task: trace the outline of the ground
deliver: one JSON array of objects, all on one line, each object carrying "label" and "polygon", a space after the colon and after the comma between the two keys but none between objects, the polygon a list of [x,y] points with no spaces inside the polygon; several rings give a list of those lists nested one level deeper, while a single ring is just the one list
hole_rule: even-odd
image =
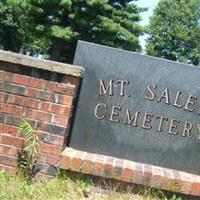
[{"label": "ground", "polygon": [[169,199],[165,197],[164,193],[158,190],[153,189],[149,188],[144,188],[138,191],[138,189],[133,192],[133,188],[126,187],[126,190],[119,184],[111,184],[105,183],[103,187],[101,183],[100,185],[92,183],[91,179],[87,179],[86,177],[76,176],[67,174],[61,177],[56,177],[50,180],[46,180],[27,182],[23,177],[19,176],[7,176],[4,172],[0,171],[0,199],[3,200],[66,200],[127,200],[183,200],[180,198],[171,198]]}]

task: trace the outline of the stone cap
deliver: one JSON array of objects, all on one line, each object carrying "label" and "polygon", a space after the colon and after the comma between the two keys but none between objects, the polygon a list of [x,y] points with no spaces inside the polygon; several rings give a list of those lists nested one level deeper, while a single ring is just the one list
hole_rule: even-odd
[{"label": "stone cap", "polygon": [[0,50],[0,61],[6,62],[19,65],[21,66],[25,66],[33,68],[45,70],[55,72],[57,73],[69,75],[77,77],[83,77],[84,71],[85,71],[83,67],[74,65],[66,64],[59,62],[52,61],[43,59],[36,58],[29,56],[15,53],[7,51]]}]

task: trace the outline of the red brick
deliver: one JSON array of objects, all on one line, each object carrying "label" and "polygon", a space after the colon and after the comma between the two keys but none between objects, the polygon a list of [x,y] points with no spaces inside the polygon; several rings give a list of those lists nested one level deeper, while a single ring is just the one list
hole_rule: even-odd
[{"label": "red brick", "polygon": [[60,161],[60,157],[59,156],[55,156],[47,155],[47,157],[46,162],[51,165],[58,166]]},{"label": "red brick", "polygon": [[192,185],[191,195],[198,196],[200,196],[200,182],[196,183],[198,182],[194,182]]},{"label": "red brick", "polygon": [[20,127],[19,126],[21,118],[22,117],[17,116],[4,113],[5,114],[0,114],[0,115],[4,117],[2,117],[3,120],[1,122],[8,125]]},{"label": "red brick", "polygon": [[13,104],[25,107],[32,108],[38,108],[39,102],[38,100],[31,98],[24,97],[16,95],[9,95],[7,102],[7,103],[12,104]]},{"label": "red brick", "polygon": [[63,126],[67,126],[69,123],[69,118],[59,116],[55,115],[54,118],[54,124]]},{"label": "red brick", "polygon": [[49,82],[48,85],[47,89],[48,91],[57,93],[62,94],[73,96],[74,96],[75,92],[75,88],[76,89],[74,86],[60,83],[53,82]]},{"label": "red brick", "polygon": [[1,144],[9,145],[12,146],[20,148],[22,148],[24,143],[24,139],[23,138],[15,137],[5,134],[6,135],[1,135]]},{"label": "red brick", "polygon": [[5,81],[9,82],[11,79],[12,75],[13,74],[2,70],[0,70],[0,81]]},{"label": "red brick", "polygon": [[43,139],[43,137],[47,136],[45,135],[50,135],[48,133],[41,131],[36,130],[35,133],[41,138],[39,139]]},{"label": "red brick", "polygon": [[125,163],[126,162],[122,159],[115,158],[113,162],[113,166],[114,164],[112,171],[112,178],[120,180],[122,179],[123,171]]},{"label": "red brick", "polygon": [[71,116],[72,114],[72,108],[65,107],[63,115],[64,114],[66,116]]},{"label": "red brick", "polygon": [[17,106],[13,105],[11,105],[4,103],[0,103],[0,113],[6,113],[14,115],[21,116],[22,114],[22,107]]},{"label": "red brick", "polygon": [[159,167],[153,166],[153,176],[152,174],[150,185],[153,187],[160,188],[162,184],[163,174],[165,172],[161,172],[163,171],[163,168]]},{"label": "red brick", "polygon": [[6,96],[7,95],[9,95],[3,92],[0,92],[0,103],[6,102],[4,100]]},{"label": "red brick", "polygon": [[17,158],[19,154],[19,153],[21,150],[22,149],[18,148],[12,146],[4,145],[0,144],[0,154],[3,154],[8,156],[15,157]]},{"label": "red brick", "polygon": [[83,160],[82,166],[81,169],[82,174],[83,173],[90,174],[92,171],[93,165],[92,161],[87,160]]},{"label": "red brick", "polygon": [[131,178],[131,182],[139,184],[143,184],[144,173],[143,172],[143,167],[144,167],[142,163],[135,163],[135,167]]},{"label": "red brick", "polygon": [[65,76],[64,79],[64,83],[73,85],[78,86],[80,81],[80,79],[76,77],[70,76]]},{"label": "red brick", "polygon": [[178,180],[174,179],[172,170],[168,169],[164,169],[163,172],[164,170],[164,176],[162,182],[162,189],[172,191],[179,192],[181,188],[180,182]]},{"label": "red brick", "polygon": [[35,110],[29,110],[31,109],[27,110],[26,115],[26,117],[37,120],[45,122],[51,122],[51,119],[52,115],[48,113]]},{"label": "red brick", "polygon": [[181,183],[181,187],[179,192],[182,193],[186,194],[190,194],[191,193],[192,183],[191,182],[183,181]]},{"label": "red brick", "polygon": [[39,108],[43,111],[44,111],[57,114],[60,115],[70,116],[71,114],[71,108],[65,106],[60,104],[56,104],[48,102],[41,102],[41,107]]},{"label": "red brick", "polygon": [[43,89],[45,84],[45,81],[41,79],[31,77],[23,75],[18,74],[14,74],[12,78],[12,82],[16,84],[27,86],[35,88],[38,88]]},{"label": "red brick", "polygon": [[41,152],[49,154],[58,155],[60,155],[61,151],[61,150],[62,149],[57,146],[49,144],[44,143],[42,144],[41,145]]},{"label": "red brick", "polygon": [[181,177],[179,171],[175,170],[172,170],[173,178],[176,184],[177,188],[173,188],[176,189],[177,193],[178,192],[181,190],[182,186],[182,182]]},{"label": "red brick", "polygon": [[93,170],[94,170],[93,174],[97,176],[101,176],[103,172],[104,166],[104,164],[105,156],[100,155],[96,155],[96,157],[94,161],[94,166]]},{"label": "red brick", "polygon": [[1,133],[6,133],[13,136],[16,136],[19,129],[18,127],[12,126],[5,124],[0,123],[0,129]]},{"label": "red brick", "polygon": [[59,98],[58,103],[70,106],[73,104],[73,97],[71,96],[60,95]]},{"label": "red brick", "polygon": [[[3,115],[4,120],[3,121],[4,124],[10,125],[10,127],[14,127],[18,128],[20,124],[20,122],[22,118],[19,116],[11,115],[7,114],[0,114],[1,115]],[[26,119],[26,122],[27,120],[29,124],[30,122],[30,124],[34,129],[36,126],[36,121],[34,120]],[[19,131],[18,132],[19,134]]]},{"label": "red brick", "polygon": [[146,185],[150,185],[151,179],[153,174],[153,170],[151,165],[145,164],[144,165],[144,169],[143,184]]},{"label": "red brick", "polygon": [[125,159],[125,164],[122,176],[122,180],[128,182],[130,182],[133,172],[134,168],[134,163],[130,161],[126,160]]},{"label": "red brick", "polygon": [[41,107],[39,108],[43,111],[49,112],[51,104],[48,102],[41,102]]},{"label": "red brick", "polygon": [[38,131],[37,129],[36,133],[37,133],[44,143],[52,144],[55,145],[59,146],[63,146],[64,142],[64,137],[62,136],[53,135],[42,131]]},{"label": "red brick", "polygon": [[94,165],[93,175],[100,176],[101,176],[103,171],[104,167],[103,163],[95,162]]},{"label": "red brick", "polygon": [[36,160],[40,163],[46,163],[47,154],[44,154],[39,152],[38,155],[38,160]]},{"label": "red brick", "polygon": [[55,96],[54,94],[47,91],[44,91],[36,89],[31,88],[27,88],[27,94],[26,94],[27,96],[42,100],[51,102],[55,102]]},{"label": "red brick", "polygon": [[76,90],[75,86],[67,84],[60,83],[50,82],[48,84],[47,90],[49,91],[58,93],[67,95],[74,96],[75,92],[75,88]]},{"label": "red brick", "polygon": [[71,165],[70,166],[71,170],[76,172],[80,172],[81,165],[82,163],[82,159],[79,157],[73,157],[71,160]]},{"label": "red brick", "polygon": [[191,178],[191,175],[187,173],[183,172],[179,172],[181,177],[182,184],[181,187],[180,192],[182,192],[186,194],[190,194],[191,192],[192,184],[193,182]]},{"label": "red brick", "polygon": [[50,112],[62,115],[66,112],[65,111],[66,107],[61,105],[56,104],[52,104],[51,107],[51,108]]},{"label": "red brick", "polygon": [[179,183],[179,182],[176,181],[173,177],[172,170],[168,169],[163,169],[164,174],[162,182],[162,189],[172,191],[179,191],[181,187]]},{"label": "red brick", "polygon": [[126,182],[130,182],[132,174],[133,174],[133,170],[128,168],[126,168],[124,170],[123,169],[122,180]]},{"label": "red brick", "polygon": [[63,154],[60,158],[60,168],[63,169],[70,169],[70,166],[71,160],[70,156],[63,156]]},{"label": "red brick", "polygon": [[11,156],[0,155],[0,164],[10,166],[16,167],[18,163],[17,160],[17,158],[9,157]]},{"label": "red brick", "polygon": [[17,174],[16,173],[17,170],[16,167],[13,167],[5,165],[0,164],[0,170],[6,172],[6,174],[11,175]]},{"label": "red brick", "polygon": [[26,91],[26,87],[24,86],[15,85],[10,83],[4,82],[5,83],[0,82],[0,90],[8,93],[20,95],[25,95]]},{"label": "red brick", "polygon": [[4,94],[0,92],[0,103],[3,103],[4,101]]},{"label": "red brick", "polygon": [[66,136],[66,128],[62,126],[58,126],[54,124],[50,124],[43,122],[37,122],[37,130],[49,133],[53,135],[64,136]]},{"label": "red brick", "polygon": [[64,137],[58,137],[51,135],[51,136],[53,139],[50,144],[58,145],[59,146],[63,146],[64,142]]},{"label": "red brick", "polygon": [[106,160],[104,164],[102,176],[107,178],[111,178],[112,176],[112,172],[113,166],[114,162],[113,164],[114,158],[106,157]]},{"label": "red brick", "polygon": [[93,165],[93,159],[95,155],[90,153],[86,153],[86,155],[84,157],[81,168],[81,172],[84,173],[88,174],[91,173],[94,166]]},{"label": "red brick", "polygon": [[36,129],[39,131],[47,132],[48,134],[49,130],[50,124],[43,122],[37,122]]},{"label": "red brick", "polygon": [[200,176],[192,174],[189,175],[191,175],[192,183],[193,181],[192,188],[191,194],[196,196],[200,196]]}]

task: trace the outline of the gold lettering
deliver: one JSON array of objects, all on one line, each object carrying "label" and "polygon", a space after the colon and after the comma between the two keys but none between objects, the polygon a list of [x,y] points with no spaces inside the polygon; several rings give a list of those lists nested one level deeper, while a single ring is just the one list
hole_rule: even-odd
[{"label": "gold lettering", "polygon": [[190,95],[189,96],[185,106],[184,105],[184,109],[192,112],[193,110],[194,112],[194,108],[189,108],[190,104],[192,106],[193,105],[195,100],[197,100],[197,97]]},{"label": "gold lettering", "polygon": [[157,119],[161,119],[159,121],[159,125],[157,130],[160,132],[162,131],[162,125],[164,121],[164,120],[168,121],[168,118],[160,116],[159,116],[155,118]]},{"label": "gold lettering", "polygon": [[200,124],[197,124],[197,127],[199,134],[197,137],[197,141],[198,139],[200,142]]},{"label": "gold lettering", "polygon": [[178,131],[174,132],[173,133],[173,129],[176,129],[177,128],[177,124],[175,123],[179,123],[179,120],[173,119],[171,119],[170,125],[168,133],[173,135],[177,135],[178,133]]},{"label": "gold lettering", "polygon": [[161,96],[159,96],[161,97],[156,100],[159,102],[160,102],[162,98],[165,98],[165,102],[166,104],[170,104],[169,99],[169,90],[167,87],[163,92]]},{"label": "gold lettering", "polygon": [[184,106],[179,104],[178,105],[178,100],[181,93],[181,91],[178,91],[176,95],[175,100],[173,105],[180,108]]},{"label": "gold lettering", "polygon": [[119,93],[120,96],[124,96],[124,87],[126,83],[128,86],[129,82],[128,80],[117,80],[117,84],[120,84],[120,95]]},{"label": "gold lettering", "polygon": [[200,109],[199,107],[197,114],[200,115]]},{"label": "gold lettering", "polygon": [[192,135],[191,136],[191,131],[193,127],[193,126],[191,122],[185,122],[184,128],[183,132],[182,137],[188,137],[186,136],[191,137]]},{"label": "gold lettering", "polygon": [[150,130],[152,127],[153,126],[148,126],[148,123],[150,123],[153,116],[152,114],[146,113],[145,112],[144,117],[142,128]]},{"label": "gold lettering", "polygon": [[99,119],[104,119],[106,115],[105,113],[101,116],[98,115],[98,110],[100,106],[104,107],[104,111],[105,110],[107,109],[107,105],[102,103],[101,103],[97,104],[97,106],[95,108],[95,112],[94,113],[96,118]]},{"label": "gold lettering", "polygon": [[[156,85],[153,84],[150,84],[147,86],[148,91],[150,92],[150,96],[145,95],[145,98],[146,100],[153,100],[155,98],[155,95],[153,89],[155,90],[156,89]],[[152,88],[154,88],[152,89]]]},{"label": "gold lettering", "polygon": [[119,117],[119,112],[121,109],[121,108],[116,106],[112,106],[112,109],[111,114],[109,120],[112,122],[118,123],[120,120],[115,118],[118,117]]},{"label": "gold lettering", "polygon": [[108,95],[112,96],[113,94],[113,80],[111,80],[110,79],[109,84],[107,84],[107,87],[103,80],[100,79],[99,82],[100,83],[99,86],[99,95],[106,95],[108,92]]},{"label": "gold lettering", "polygon": [[126,124],[130,125],[131,124],[136,127],[137,127],[137,122],[138,116],[140,112],[138,110],[131,118],[130,112],[127,108],[125,118],[123,123],[126,125]]}]

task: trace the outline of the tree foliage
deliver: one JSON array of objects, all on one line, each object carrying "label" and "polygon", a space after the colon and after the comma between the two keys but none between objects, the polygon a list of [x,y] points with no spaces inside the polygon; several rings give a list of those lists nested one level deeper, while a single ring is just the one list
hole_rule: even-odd
[{"label": "tree foliage", "polygon": [[[140,51],[141,49],[138,38],[143,32],[143,28],[138,23],[140,20],[140,13],[146,9],[137,7],[132,0],[50,0],[3,0],[3,8],[14,8],[10,10],[12,21],[8,26],[1,28],[4,29],[4,33],[6,33],[8,29],[17,34],[15,36],[17,42],[21,47],[21,51],[25,52],[29,51],[33,54],[40,53],[51,59],[55,60],[71,62],[73,57],[77,40],[79,39],[129,50]],[[12,44],[9,48],[5,48],[7,43],[5,44],[0,41],[1,46],[6,49],[17,51],[20,48],[12,48]],[[19,20],[14,19],[15,9],[17,10],[18,17],[20,17],[20,23]],[[2,11],[7,17],[6,11]]]},{"label": "tree foliage", "polygon": [[16,6],[16,1],[12,0],[1,0],[0,3],[0,47],[1,49],[10,50],[17,52],[20,50],[22,43],[22,36],[20,33],[19,29],[21,18],[24,16],[21,14],[21,10]]},{"label": "tree foliage", "polygon": [[149,30],[149,34],[150,36],[148,40],[146,49],[148,54],[159,57],[163,57],[172,60],[178,60],[185,63],[191,62],[195,65],[200,65],[200,0],[160,0],[159,4],[154,11],[154,14],[150,21]]}]

